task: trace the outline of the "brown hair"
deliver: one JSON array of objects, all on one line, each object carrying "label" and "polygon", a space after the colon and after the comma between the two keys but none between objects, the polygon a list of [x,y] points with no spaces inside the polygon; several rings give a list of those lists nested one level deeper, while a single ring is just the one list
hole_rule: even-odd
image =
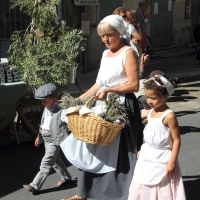
[{"label": "brown hair", "polygon": [[112,14],[116,14],[122,16],[121,13],[125,13],[123,14],[126,15],[126,11],[121,7],[119,7],[115,9]]},{"label": "brown hair", "polygon": [[[167,94],[168,94],[167,89],[165,87],[159,86],[156,84],[154,80],[150,80],[146,82],[144,82],[144,85],[145,89],[150,90],[154,90],[158,95],[163,96]],[[161,75],[165,77],[165,76],[164,72],[163,72],[159,70],[155,70],[151,72],[149,76],[149,78],[154,77],[157,82],[161,85],[163,85],[163,84],[159,77],[155,77],[155,75]]]},{"label": "brown hair", "polygon": [[134,24],[136,21],[136,11],[135,10],[131,10],[126,12],[126,16],[127,16],[125,20],[127,22],[131,22],[129,23]]}]

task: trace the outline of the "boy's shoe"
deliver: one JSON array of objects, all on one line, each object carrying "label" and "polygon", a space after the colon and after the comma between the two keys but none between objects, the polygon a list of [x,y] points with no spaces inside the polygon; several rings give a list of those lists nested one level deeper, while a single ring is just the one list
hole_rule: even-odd
[{"label": "boy's shoe", "polygon": [[71,179],[62,179],[58,181],[57,185],[58,187],[70,184],[72,181]]},{"label": "boy's shoe", "polygon": [[37,194],[39,191],[33,188],[32,186],[28,185],[23,185],[24,188],[31,192],[33,193],[31,194]]}]

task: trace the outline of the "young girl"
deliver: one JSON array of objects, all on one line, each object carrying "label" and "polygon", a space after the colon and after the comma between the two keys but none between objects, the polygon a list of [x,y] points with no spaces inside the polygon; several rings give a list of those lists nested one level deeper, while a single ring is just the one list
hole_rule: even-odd
[{"label": "young girl", "polygon": [[132,182],[129,189],[129,195],[128,200],[185,200],[186,198],[182,179],[177,157],[181,144],[179,132],[179,126],[177,120],[173,111],[169,109],[165,102],[169,95],[173,95],[174,89],[172,85],[166,78],[159,74],[152,74],[152,77],[144,82],[144,85],[147,101],[151,108],[148,113],[148,123],[145,127],[144,132],[144,143],[137,155],[138,159],[135,169]]}]

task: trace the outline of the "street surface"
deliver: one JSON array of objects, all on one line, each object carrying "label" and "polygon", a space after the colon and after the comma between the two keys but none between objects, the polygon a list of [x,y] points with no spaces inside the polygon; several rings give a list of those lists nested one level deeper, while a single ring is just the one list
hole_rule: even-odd
[{"label": "street surface", "polygon": [[[47,178],[39,195],[33,195],[22,187],[22,185],[30,183],[38,171],[41,160],[44,153],[44,149],[43,146],[36,148],[33,142],[29,138],[28,134],[22,130],[20,131],[21,137],[21,141],[25,140],[25,142],[21,142],[19,146],[13,142],[8,145],[0,147],[0,200],[58,200],[72,196],[76,193],[77,169],[66,162],[66,166],[68,166],[73,178],[73,182],[70,186],[57,187],[56,185],[59,178],[57,174],[52,170],[52,172]],[[179,162],[184,182],[187,200],[200,200],[200,160],[199,156],[200,150],[200,81],[199,77],[194,78],[193,78],[187,82],[189,80],[181,80],[181,84],[176,89],[174,95],[170,98],[169,98],[167,103],[173,111],[174,110],[178,119],[180,127],[182,143],[179,155]]]}]

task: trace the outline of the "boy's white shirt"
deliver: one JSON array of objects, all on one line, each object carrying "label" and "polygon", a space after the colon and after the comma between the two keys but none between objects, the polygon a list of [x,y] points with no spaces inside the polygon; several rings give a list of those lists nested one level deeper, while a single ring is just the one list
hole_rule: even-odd
[{"label": "boy's white shirt", "polygon": [[[47,131],[51,130],[50,129],[50,124],[52,116],[53,115],[47,115],[48,110],[47,112],[46,110],[44,117],[44,121],[42,125],[41,126],[42,130]],[[61,112],[61,121],[66,122],[64,123],[68,123],[68,121],[66,115],[66,111],[64,108]]]}]

